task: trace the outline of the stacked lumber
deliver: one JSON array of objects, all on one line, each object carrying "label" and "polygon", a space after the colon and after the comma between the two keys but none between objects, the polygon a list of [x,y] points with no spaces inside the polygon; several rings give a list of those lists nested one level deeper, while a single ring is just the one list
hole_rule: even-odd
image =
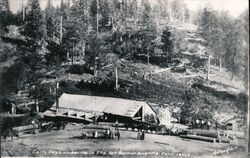
[{"label": "stacked lumber", "polygon": [[38,133],[39,128],[37,124],[33,124],[35,125],[28,125],[16,127],[13,128],[13,133],[17,136],[19,137],[20,136],[24,134],[25,133],[31,133],[35,134]]}]

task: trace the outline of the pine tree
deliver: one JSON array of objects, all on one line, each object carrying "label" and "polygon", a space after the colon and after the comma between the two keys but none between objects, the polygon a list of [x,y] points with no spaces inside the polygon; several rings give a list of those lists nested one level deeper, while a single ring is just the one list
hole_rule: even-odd
[{"label": "pine tree", "polygon": [[12,24],[14,22],[13,20],[13,16],[10,10],[9,1],[10,0],[2,0],[2,3],[0,5],[1,5],[0,10],[0,35],[2,31],[7,31],[7,26]]},{"label": "pine tree", "polygon": [[99,4],[100,8],[99,10],[101,17],[99,24],[100,22],[100,29],[104,29],[107,28],[107,25],[109,21],[109,17],[110,11],[109,5],[107,0],[99,0]]},{"label": "pine tree", "polygon": [[243,41],[242,43],[243,53],[242,52],[243,60],[243,75],[244,84],[245,82],[246,91],[249,90],[249,82],[248,78],[249,72],[249,66],[248,68],[249,62],[249,11],[248,9],[244,11],[240,16],[241,23],[242,27],[242,31],[241,33]]},{"label": "pine tree", "polygon": [[90,6],[90,10],[91,24],[93,29],[97,31],[97,16],[98,10],[97,6],[98,8],[97,0],[92,0],[92,2]]},{"label": "pine tree", "polygon": [[48,0],[47,5],[45,9],[46,24],[47,34],[48,37],[53,38],[53,34],[55,30],[55,26],[53,25],[55,25],[54,12],[54,6],[53,8],[52,1],[50,0]]},{"label": "pine tree", "polygon": [[163,44],[162,49],[164,53],[167,58],[167,62],[169,62],[171,59],[173,54],[171,53],[173,53],[174,45],[173,40],[173,36],[171,31],[169,27],[167,27],[163,32],[161,36],[161,41]]},{"label": "pine tree", "polygon": [[83,46],[84,48],[86,37],[86,32],[88,28],[88,23],[87,18],[85,14],[85,5],[84,0],[81,0],[74,2],[71,8],[70,9],[69,17],[67,22],[66,31],[64,37],[64,45],[68,52],[70,52],[71,59],[73,62],[73,57],[76,55],[83,54],[82,51],[84,50]]},{"label": "pine tree", "polygon": [[30,8],[27,15],[25,19],[25,23],[24,30],[22,32],[24,35],[33,39],[39,40],[40,39],[44,36],[44,24],[42,12],[40,7],[39,0],[31,0],[33,1],[29,1],[29,8]]},{"label": "pine tree", "polygon": [[156,37],[156,25],[151,14],[152,9],[148,1],[149,0],[145,0],[143,3],[144,8],[142,18],[142,22],[144,29],[142,31],[143,36],[142,41],[142,48],[143,52],[147,53],[149,57],[149,55],[150,51],[152,53],[153,48],[152,48],[154,44],[153,41]]},{"label": "pine tree", "polygon": [[187,5],[185,5],[184,8],[184,18],[185,22],[189,22],[190,20],[190,13],[188,7],[187,9]]},{"label": "pine tree", "polygon": [[2,0],[0,4],[1,4],[0,11],[3,12],[1,11],[5,11],[9,12],[10,10],[9,0]]},{"label": "pine tree", "polygon": [[171,4],[172,14],[175,19],[181,21],[183,20],[183,4],[179,1],[181,0],[174,0]]}]

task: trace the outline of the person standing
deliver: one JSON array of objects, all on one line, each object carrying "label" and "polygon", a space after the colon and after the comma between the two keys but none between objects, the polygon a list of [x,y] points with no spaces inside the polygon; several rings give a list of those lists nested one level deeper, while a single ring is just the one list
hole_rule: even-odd
[{"label": "person standing", "polygon": [[116,120],[115,125],[115,129],[118,129],[118,120]]},{"label": "person standing", "polygon": [[208,131],[210,129],[210,125],[211,125],[210,121],[207,122],[208,127]]},{"label": "person standing", "polygon": [[201,122],[201,128],[204,129],[204,127],[205,121],[203,119]]},{"label": "person standing", "polygon": [[118,127],[117,129],[117,137],[119,141],[120,139],[120,133]]},{"label": "person standing", "polygon": [[142,129],[141,140],[144,140],[145,138],[145,131],[143,130]]},{"label": "person standing", "polygon": [[137,135],[137,139],[140,140],[141,140],[141,137],[142,133],[140,128]]}]

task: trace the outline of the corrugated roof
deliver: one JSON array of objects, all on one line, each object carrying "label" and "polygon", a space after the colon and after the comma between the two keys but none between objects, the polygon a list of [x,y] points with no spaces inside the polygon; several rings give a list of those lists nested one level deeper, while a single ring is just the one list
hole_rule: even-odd
[{"label": "corrugated roof", "polygon": [[[139,109],[143,106],[150,106],[146,103],[147,102],[124,99],[108,97],[91,96],[83,95],[68,94],[64,93],[59,99],[59,109],[61,108],[65,108],[78,110],[85,111],[92,111],[109,113],[111,114],[125,116],[129,117],[133,117]],[[53,109],[55,109],[55,103],[52,108]]]}]

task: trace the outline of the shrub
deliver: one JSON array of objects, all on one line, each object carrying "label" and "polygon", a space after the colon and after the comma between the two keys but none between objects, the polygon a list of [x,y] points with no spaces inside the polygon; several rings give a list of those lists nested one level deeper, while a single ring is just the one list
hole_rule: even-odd
[{"label": "shrub", "polygon": [[79,74],[79,75],[84,73],[93,74],[93,70],[91,70],[84,65],[83,65],[73,64],[75,65],[71,65],[68,70],[65,71],[68,73],[75,74]]}]

